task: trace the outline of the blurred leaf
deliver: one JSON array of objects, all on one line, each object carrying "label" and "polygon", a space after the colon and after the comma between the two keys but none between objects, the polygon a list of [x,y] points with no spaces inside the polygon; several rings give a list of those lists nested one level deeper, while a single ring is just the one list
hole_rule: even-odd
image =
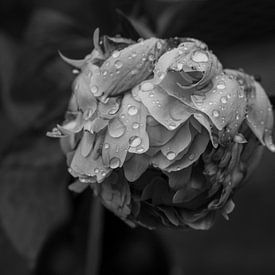
[{"label": "blurred leaf", "polygon": [[18,251],[28,259],[31,264],[33,264],[45,240],[50,232],[57,226],[65,220],[68,214],[69,206],[67,195],[66,186],[68,179],[68,175],[66,171],[66,165],[57,140],[51,140],[46,137],[40,137],[27,135],[16,142],[10,153],[3,158],[0,170],[0,217],[3,227],[11,241]]},{"label": "blurred leaf", "polygon": [[147,25],[143,23],[140,19],[136,19],[133,17],[126,16],[123,12],[118,9],[117,10],[118,18],[122,28],[123,36],[130,38],[134,40],[138,40],[139,38],[143,38],[145,39],[150,38],[155,36],[153,32],[149,29]]}]

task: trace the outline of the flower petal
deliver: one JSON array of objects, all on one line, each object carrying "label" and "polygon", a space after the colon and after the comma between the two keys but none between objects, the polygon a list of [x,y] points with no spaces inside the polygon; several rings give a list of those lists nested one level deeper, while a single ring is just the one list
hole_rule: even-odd
[{"label": "flower petal", "polygon": [[121,107],[115,118],[110,121],[107,132],[105,138],[102,154],[104,162],[108,166],[113,158],[119,158],[119,166],[122,166],[125,160],[128,151],[131,153],[141,154],[147,151],[149,147],[149,140],[148,135],[146,131],[146,121],[147,111],[143,105],[139,102],[134,99],[130,93],[125,94],[121,103]]},{"label": "flower petal", "polygon": [[206,114],[211,120],[218,130],[222,130],[226,126],[231,128],[231,131],[237,131],[245,116],[246,106],[246,99],[243,88],[239,84],[236,80],[231,78],[230,76],[221,74],[216,77],[213,81],[213,86],[210,91],[201,96],[191,96],[193,102],[197,109]]},{"label": "flower petal", "polygon": [[174,130],[181,124],[187,120],[192,114],[189,107],[188,107],[181,102],[175,98],[168,95],[163,89],[158,86],[153,84],[151,80],[143,82],[140,86],[139,93],[139,97],[148,110],[151,116],[153,116],[158,122],[164,126],[169,130]]},{"label": "flower petal", "polygon": [[186,122],[185,124],[181,126],[179,130],[175,134],[173,138],[163,146],[162,146],[161,150],[164,156],[171,160],[175,159],[177,155],[185,149],[190,145],[192,136],[189,127],[189,122]]},{"label": "flower petal", "polygon": [[248,105],[247,122],[249,126],[254,133],[263,145],[266,145],[270,151],[275,152],[275,147],[272,140],[273,120],[273,116],[272,107],[270,102],[265,92],[259,83],[254,82],[255,89],[251,91],[248,95]]},{"label": "flower petal", "polygon": [[155,146],[161,146],[167,143],[175,134],[177,130],[172,131],[168,130],[163,125],[159,124],[158,124],[154,126],[149,126],[147,122],[147,128],[146,128],[149,138],[150,143],[150,147]]},{"label": "flower petal", "polygon": [[[163,40],[153,38],[148,39],[127,47],[119,51],[114,51],[110,57],[103,63],[100,69],[101,73],[93,75],[90,81],[90,85],[95,92],[96,96],[104,95],[105,98],[116,95],[126,91],[136,85],[142,80],[147,78],[152,72],[153,61],[159,57],[163,52],[165,48]],[[157,46],[161,44],[161,48]]]},{"label": "flower petal", "polygon": [[94,177],[94,175],[97,179],[97,182],[102,182],[107,175],[110,171],[110,169],[104,166],[102,161],[102,157],[100,157],[95,160],[92,155],[93,154],[89,154],[86,158],[81,153],[81,148],[80,144],[75,152],[73,159],[72,158],[71,168],[74,172],[80,175],[85,175],[90,177]]},{"label": "flower petal", "polygon": [[207,146],[209,141],[209,137],[205,130],[201,133],[203,134],[196,135],[196,136],[192,142],[190,147],[188,151],[181,159],[176,161],[168,167],[165,169],[169,172],[176,171],[178,171],[185,168],[189,166],[196,161],[197,161],[200,156],[205,150]]},{"label": "flower petal", "polygon": [[126,177],[128,181],[133,182],[137,180],[146,170],[148,168],[149,164],[148,158],[144,155],[139,155],[135,154],[130,160],[125,162],[123,166],[125,177]]}]

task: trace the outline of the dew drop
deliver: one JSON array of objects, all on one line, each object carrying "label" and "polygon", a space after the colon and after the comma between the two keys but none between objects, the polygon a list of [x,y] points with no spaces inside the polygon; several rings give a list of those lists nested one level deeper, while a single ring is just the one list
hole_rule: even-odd
[{"label": "dew drop", "polygon": [[110,162],[110,167],[111,169],[115,169],[119,167],[120,166],[120,162],[119,158],[115,157],[111,159]]},{"label": "dew drop", "polygon": [[165,75],[165,73],[161,72],[159,72],[158,75],[159,79],[162,80],[164,79]]},{"label": "dew drop", "polygon": [[175,159],[176,155],[176,153],[171,151],[166,154],[166,158],[169,160],[171,160]]},{"label": "dew drop", "polygon": [[231,94],[229,94],[231,93],[227,94],[227,98],[230,99],[231,98]]},{"label": "dew drop", "polygon": [[79,70],[75,69],[73,69],[72,72],[74,74],[79,74],[81,72]]},{"label": "dew drop", "polygon": [[152,62],[153,62],[155,58],[154,59],[154,55],[150,54],[148,57],[148,60]]},{"label": "dew drop", "polygon": [[132,124],[132,128],[134,129],[138,129],[140,127],[139,123],[135,122]]},{"label": "dew drop", "polygon": [[139,147],[141,148],[137,149],[137,152],[140,153],[144,152],[144,147]]},{"label": "dew drop", "polygon": [[105,171],[101,171],[101,174],[104,178],[106,176],[106,172]]},{"label": "dew drop", "polygon": [[226,87],[224,83],[219,83],[218,85],[217,83],[217,88],[220,89],[225,89]]},{"label": "dew drop", "polygon": [[106,143],[105,143],[103,147],[105,150],[106,148],[106,150],[110,148],[110,144]]},{"label": "dew drop", "polygon": [[220,116],[220,112],[217,110],[213,110],[212,113],[213,117],[217,117],[216,118]]},{"label": "dew drop", "polygon": [[152,97],[150,98],[154,97],[154,93],[152,92],[150,92],[149,95],[149,97]]},{"label": "dew drop", "polygon": [[97,168],[95,168],[94,171],[95,174],[99,173],[99,169]]},{"label": "dew drop", "polygon": [[196,62],[207,62],[208,60],[208,56],[204,53],[200,51],[196,51],[192,56],[192,60]]},{"label": "dew drop", "polygon": [[119,109],[120,108],[114,107],[112,107],[109,111],[108,113],[109,115],[113,115],[117,113]]},{"label": "dew drop", "polygon": [[244,96],[244,90],[242,86],[238,92],[239,98],[243,98]]},{"label": "dew drop", "polygon": [[168,127],[171,131],[172,130],[176,129],[177,126],[176,125],[174,122],[170,122],[172,123],[169,123]]},{"label": "dew drop", "polygon": [[121,121],[117,118],[115,118],[109,123],[108,128],[110,136],[115,137],[113,138],[118,138],[122,136],[125,132],[125,127]]},{"label": "dew drop", "polygon": [[132,136],[129,140],[129,142],[130,146],[135,148],[140,145],[142,141],[140,137],[136,136]]},{"label": "dew drop", "polygon": [[157,44],[157,48],[159,51],[162,47],[162,45],[158,40]]},{"label": "dew drop", "polygon": [[91,91],[94,95],[95,94],[98,92],[98,87],[95,85],[91,87]]},{"label": "dew drop", "polygon": [[226,104],[227,102],[227,97],[223,96],[224,97],[221,97],[220,101],[222,102],[220,103]]},{"label": "dew drop", "polygon": [[123,65],[123,63],[119,60],[117,60],[117,62],[116,60],[114,64],[117,69],[120,69]]},{"label": "dew drop", "polygon": [[179,71],[183,69],[183,64],[181,63],[177,63],[177,68]]},{"label": "dew drop", "polygon": [[120,52],[116,50],[112,53],[112,57],[115,58],[119,57],[120,56]]},{"label": "dew drop", "polygon": [[190,154],[188,158],[190,159],[188,160],[193,160],[195,157],[196,156],[192,153],[193,154]]},{"label": "dew drop", "polygon": [[88,178],[79,178],[79,181],[82,183],[90,183],[90,179]]},{"label": "dew drop", "polygon": [[129,106],[128,109],[128,114],[131,116],[133,116],[137,114],[138,112],[138,108],[135,106]]}]

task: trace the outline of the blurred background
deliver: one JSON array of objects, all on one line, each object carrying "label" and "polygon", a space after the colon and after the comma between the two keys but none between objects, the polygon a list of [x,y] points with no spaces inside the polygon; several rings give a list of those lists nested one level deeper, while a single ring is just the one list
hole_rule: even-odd
[{"label": "blurred background", "polygon": [[[72,180],[67,173],[65,159],[59,147],[58,141],[45,137],[45,133],[62,119],[71,93],[70,86],[74,77],[70,69],[58,56],[57,50],[73,58],[81,58],[92,50],[92,32],[99,26],[102,34],[114,35],[118,33],[125,36],[130,35],[130,28],[117,9],[127,15],[138,30],[149,35],[153,33],[160,37],[193,37],[205,41],[227,68],[243,68],[247,73],[259,76],[268,94],[275,96],[275,1],[269,0],[107,0],[0,0],[0,7],[0,206],[0,275],[84,275],[87,264],[87,254],[90,225],[89,220],[91,208],[92,192],[88,190],[80,195],[71,194],[66,187]],[[141,274],[197,275],[201,274],[246,275],[275,275],[275,156],[266,151],[260,164],[255,171],[249,183],[235,198],[236,207],[228,222],[221,218],[209,232],[193,231],[188,232],[167,230],[151,231],[139,228],[131,229],[112,214],[104,209],[104,230],[102,238],[100,274],[116,275]]]}]

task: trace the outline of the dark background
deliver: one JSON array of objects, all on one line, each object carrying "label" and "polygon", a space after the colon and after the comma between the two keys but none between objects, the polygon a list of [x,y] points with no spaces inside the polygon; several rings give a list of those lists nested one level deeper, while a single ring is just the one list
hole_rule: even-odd
[{"label": "dark background", "polygon": [[[56,122],[61,122],[70,94],[70,85],[73,78],[70,68],[59,59],[57,49],[71,57],[82,57],[92,49],[92,33],[96,27],[100,27],[101,33],[111,35],[118,33],[124,35],[116,9],[123,11],[141,29],[147,26],[160,37],[184,36],[197,38],[206,42],[226,68],[243,68],[248,73],[261,76],[261,82],[269,95],[275,95],[275,2],[271,0],[210,0],[99,0],[0,0],[0,151],[1,155],[0,172],[0,270],[1,275],[19,274],[66,275],[84,274],[87,245],[91,191],[86,191],[80,195],[75,195],[66,190],[71,179],[68,175],[64,158],[59,148],[58,141],[46,139],[45,134]],[[194,231],[187,232],[166,230],[156,232],[142,229],[130,229],[108,211],[104,212],[105,224],[103,238],[101,274],[162,274],[181,275],[216,274],[233,275],[275,274],[275,156],[266,151],[249,183],[235,198],[236,207],[228,222],[220,217],[212,229],[206,232]]]}]

